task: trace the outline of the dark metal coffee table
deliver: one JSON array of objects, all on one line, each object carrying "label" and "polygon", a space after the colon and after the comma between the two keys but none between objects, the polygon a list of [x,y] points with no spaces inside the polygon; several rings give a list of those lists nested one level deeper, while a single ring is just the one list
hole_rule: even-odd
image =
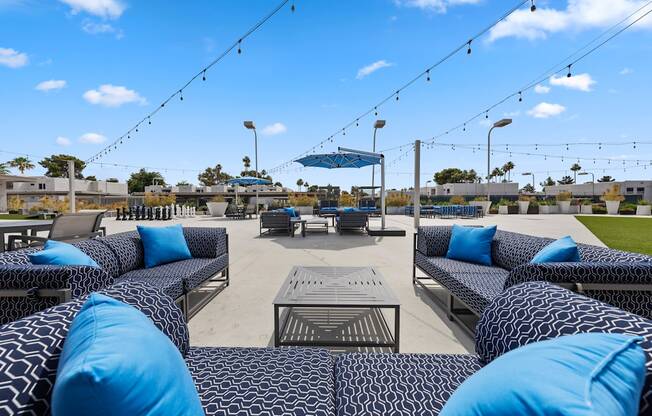
[{"label": "dark metal coffee table", "polygon": [[[395,352],[399,352],[400,317],[400,303],[380,273],[372,267],[312,267],[294,266],[279,291],[274,301],[274,346],[366,347],[390,347]],[[394,309],[393,334],[381,309]],[[286,308],[284,318],[281,317],[281,308]]]}]

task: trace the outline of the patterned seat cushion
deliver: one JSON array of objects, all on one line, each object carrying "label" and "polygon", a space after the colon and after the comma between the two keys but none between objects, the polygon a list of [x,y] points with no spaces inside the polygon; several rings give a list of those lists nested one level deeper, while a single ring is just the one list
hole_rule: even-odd
[{"label": "patterned seat cushion", "polygon": [[186,362],[197,387],[206,415],[325,415],[335,415],[334,396],[333,358],[328,351],[320,349],[284,348],[198,348],[192,347],[186,357]]},{"label": "patterned seat cushion", "polygon": [[177,276],[141,276],[136,274],[132,275],[128,274],[118,277],[117,282],[121,283],[132,282],[144,283],[156,288],[169,297],[175,300],[184,295],[183,279]]},{"label": "patterned seat cushion", "polygon": [[[146,269],[139,269],[131,271],[121,276],[120,281],[125,280],[130,281],[137,280],[141,280],[146,282],[153,278],[160,279],[170,283],[178,281],[182,284],[182,291],[188,291],[195,288],[208,279],[225,269],[228,265],[228,254],[224,254],[217,258],[195,258],[166,264]],[[173,297],[170,293],[166,292],[169,295]]]},{"label": "patterned seat cushion", "polygon": [[496,265],[505,269],[510,270],[522,264],[529,263],[540,250],[555,240],[552,239],[499,230],[495,234],[492,246],[492,260]]},{"label": "patterned seat cushion", "polygon": [[652,321],[598,301],[545,282],[529,282],[512,287],[499,296],[488,306],[477,325],[476,334],[476,350],[481,362],[487,363],[501,355],[521,346],[565,335],[595,332],[620,333],[643,336],[644,340],[641,345],[647,354],[647,369],[646,384],[643,391],[640,414],[652,415]]},{"label": "patterned seat cushion", "polygon": [[609,248],[583,244],[578,244],[581,260],[584,262],[621,262],[632,263],[639,262],[652,263],[652,256],[613,249]]},{"label": "patterned seat cushion", "polygon": [[[480,315],[492,299],[502,292],[505,282],[509,275],[509,271],[496,267],[484,266],[452,261],[444,258],[432,257],[427,257],[417,251],[415,258],[417,265],[426,273],[454,295],[476,314]],[[443,268],[459,271],[448,271]],[[466,269],[464,265],[469,265]]]},{"label": "patterned seat cushion", "polygon": [[337,414],[340,416],[357,415],[437,415],[454,390],[466,379],[482,367],[475,355],[375,354],[345,354],[337,358],[335,369],[336,397]]},{"label": "patterned seat cushion", "polygon": [[[50,415],[50,395],[55,381],[59,358],[70,324],[85,301],[84,297],[54,307],[0,327],[0,414]],[[100,292],[136,307],[152,320],[157,327],[171,339],[184,355],[189,347],[187,328],[183,320],[182,313],[169,297],[165,296],[152,287],[142,283],[116,284]]]}]

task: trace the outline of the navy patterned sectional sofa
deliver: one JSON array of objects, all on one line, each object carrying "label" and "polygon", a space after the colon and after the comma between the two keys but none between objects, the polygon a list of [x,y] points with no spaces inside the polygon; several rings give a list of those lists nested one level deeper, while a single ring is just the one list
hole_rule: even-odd
[{"label": "navy patterned sectional sofa", "polygon": [[[413,283],[428,289],[428,282],[434,281],[447,291],[446,307],[449,318],[465,326],[467,321],[460,319],[459,315],[471,312],[479,317],[494,298],[512,286],[529,281],[547,281],[570,289],[648,318],[652,318],[652,256],[633,253],[590,245],[578,244],[581,262],[533,264],[529,263],[540,250],[555,240],[498,230],[492,242],[492,266],[480,265],[446,258],[452,226],[423,226],[414,234]],[[425,277],[417,276],[417,269],[425,273]],[[433,294],[427,289],[426,294]],[[434,295],[434,300],[439,301]]]},{"label": "navy patterned sectional sofa", "polygon": [[79,241],[73,244],[96,261],[101,268],[86,266],[48,266],[30,264],[28,254],[41,248],[32,248],[0,253],[0,324],[10,322],[62,302],[77,298],[120,282],[144,281],[159,289],[177,302],[188,320],[229,283],[229,263],[228,236],[225,228],[185,227],[183,232],[193,258],[145,269],[143,245],[136,231]]},{"label": "navy patterned sectional sofa", "polygon": [[[168,296],[142,282],[122,282],[100,292],[137,307],[177,346],[189,369],[207,415],[437,415],[454,390],[468,377],[499,356],[520,346],[564,335],[591,332],[624,333],[643,337],[642,346],[647,356],[647,379],[641,399],[640,415],[652,415],[652,321],[545,282],[529,282],[512,287],[497,296],[485,310],[477,329],[476,354],[346,354],[335,356],[323,349],[291,348],[245,348],[191,347],[188,341],[188,330],[181,311]],[[0,327],[0,414],[48,415],[59,356],[71,322],[85,300],[81,297]]]}]

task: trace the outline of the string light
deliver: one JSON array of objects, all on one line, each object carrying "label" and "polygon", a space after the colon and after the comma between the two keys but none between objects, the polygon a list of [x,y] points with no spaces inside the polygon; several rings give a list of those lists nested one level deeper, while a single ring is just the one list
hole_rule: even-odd
[{"label": "string light", "polygon": [[183,101],[183,91],[181,90],[179,90],[180,97],[180,101]]},{"label": "string light", "polygon": [[203,70],[202,80],[205,81],[206,81],[206,70]]},{"label": "string light", "polygon": [[522,93],[520,90],[518,93],[519,96],[518,101],[521,102],[523,101],[522,94]]},{"label": "string light", "polygon": [[471,47],[472,39],[468,41],[467,46],[467,55],[469,55],[473,52],[472,51]]},{"label": "string light", "polygon": [[238,41],[238,46],[237,53],[240,54],[242,53],[241,45],[242,41],[242,39],[241,39],[239,40]]},{"label": "string light", "polygon": [[531,5],[530,10],[531,12],[535,12],[537,8],[536,7],[535,2],[534,4],[534,0],[531,0]]},{"label": "string light", "polygon": [[426,80],[429,82],[431,81],[430,74],[430,70],[429,68],[426,72],[427,76]]},{"label": "string light", "polygon": [[571,68],[572,64],[569,64],[567,68],[568,68],[567,78],[570,78],[572,76],[571,72]]}]

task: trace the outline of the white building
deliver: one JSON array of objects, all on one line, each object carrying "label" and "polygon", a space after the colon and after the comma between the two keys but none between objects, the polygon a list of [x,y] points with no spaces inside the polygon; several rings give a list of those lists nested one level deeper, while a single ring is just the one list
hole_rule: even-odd
[{"label": "white building", "polygon": [[[422,187],[420,190],[421,195],[436,196],[479,196],[487,194],[487,183],[449,183],[442,185],[436,185],[427,187]],[[492,196],[511,196],[518,195],[519,191],[519,184],[514,182],[506,182],[502,183],[489,183],[489,189]]]},{"label": "white building", "polygon": [[545,195],[554,196],[562,191],[569,192],[575,197],[583,197],[600,196],[608,189],[614,185],[620,186],[620,191],[622,195],[636,199],[652,200],[652,180],[626,180],[628,181],[608,182],[601,182],[565,185],[555,185],[545,187]]}]

